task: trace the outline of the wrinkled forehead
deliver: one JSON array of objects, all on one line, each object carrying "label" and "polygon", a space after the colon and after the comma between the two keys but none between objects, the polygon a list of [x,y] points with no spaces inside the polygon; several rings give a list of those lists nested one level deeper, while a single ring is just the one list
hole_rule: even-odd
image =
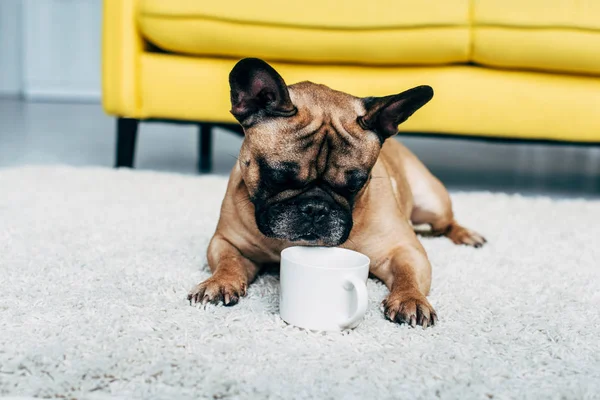
[{"label": "wrinkled forehead", "polygon": [[292,102],[298,109],[303,109],[306,113],[310,114],[316,119],[327,119],[340,121],[344,122],[350,119],[355,119],[360,115],[364,115],[365,109],[362,101],[358,98],[346,93],[334,90],[324,85],[316,84],[309,82],[301,82],[287,87],[288,88]]},{"label": "wrinkled forehead", "polygon": [[276,158],[280,152],[282,157],[289,156],[289,152],[304,152],[317,142],[328,139],[348,144],[364,138],[364,134],[357,125],[357,117],[365,114],[365,107],[361,99],[345,93],[333,90],[323,85],[314,84],[309,82],[302,82],[288,87],[291,100],[298,112],[293,116],[285,118],[275,118],[263,121],[247,131],[247,136],[256,151],[265,150],[269,152],[271,159]]}]

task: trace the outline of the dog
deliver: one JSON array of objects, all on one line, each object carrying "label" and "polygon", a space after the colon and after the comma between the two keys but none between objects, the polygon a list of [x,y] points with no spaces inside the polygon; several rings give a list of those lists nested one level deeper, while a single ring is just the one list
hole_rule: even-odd
[{"label": "dog", "polygon": [[360,98],[307,81],[288,86],[278,72],[264,60],[246,57],[236,64],[229,75],[231,112],[243,128],[245,135],[238,161],[232,170],[216,230],[208,246],[207,257],[212,276],[192,289],[187,297],[190,303],[222,303],[226,306],[234,305],[246,294],[247,288],[264,266],[279,262],[282,249],[293,245],[316,246],[339,246],[366,254],[371,259],[370,274],[381,280],[391,292],[383,302],[384,316],[391,321],[426,327],[436,324],[437,314],[427,298],[430,289],[432,269],[426,253],[414,230],[413,226],[429,224],[433,235],[446,236],[455,243],[479,247],[487,242],[481,235],[458,224],[454,219],[450,197],[442,183],[405,147],[391,137],[398,133],[398,126],[433,98],[433,89],[429,86],[419,86],[391,96]]}]

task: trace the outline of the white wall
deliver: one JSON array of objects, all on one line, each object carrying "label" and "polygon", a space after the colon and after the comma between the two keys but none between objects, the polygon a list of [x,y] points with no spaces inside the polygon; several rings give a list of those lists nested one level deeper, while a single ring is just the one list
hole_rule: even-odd
[{"label": "white wall", "polygon": [[0,0],[0,90],[4,93],[21,93],[27,98],[35,100],[59,99],[64,100],[99,100],[101,83],[100,66],[102,0]]},{"label": "white wall", "polygon": [[20,93],[22,88],[21,57],[21,14],[22,0],[0,0],[0,95],[15,95]]},{"label": "white wall", "polygon": [[24,95],[29,98],[59,98],[100,99],[100,61],[102,4],[100,0],[25,0],[23,17],[24,47]]}]

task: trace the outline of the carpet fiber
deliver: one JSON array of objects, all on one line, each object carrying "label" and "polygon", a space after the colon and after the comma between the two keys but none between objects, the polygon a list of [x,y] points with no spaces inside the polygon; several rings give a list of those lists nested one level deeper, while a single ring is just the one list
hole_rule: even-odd
[{"label": "carpet fiber", "polygon": [[288,326],[278,318],[278,275],[262,275],[236,307],[192,306],[185,300],[188,289],[209,276],[204,257],[208,241],[214,230],[226,182],[225,178],[185,176],[124,170],[28,167],[0,171],[0,395],[89,399],[119,398],[196,399],[250,398],[371,399],[425,398],[466,399],[542,398],[587,399],[600,397],[600,201],[556,200],[483,193],[454,193],[455,210],[461,223],[484,234],[490,242],[483,250],[455,246],[443,238],[422,238],[435,270],[430,300],[440,316],[439,326],[425,330],[396,325],[383,319],[379,304],[388,292],[380,282],[368,281],[370,303],[366,318],[356,330],[339,333],[313,333]]}]

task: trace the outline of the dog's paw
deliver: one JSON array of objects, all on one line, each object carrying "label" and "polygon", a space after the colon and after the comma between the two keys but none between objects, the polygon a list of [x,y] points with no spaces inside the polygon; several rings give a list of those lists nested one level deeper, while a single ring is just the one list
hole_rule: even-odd
[{"label": "dog's paw", "polygon": [[226,306],[231,306],[237,304],[240,298],[246,295],[247,284],[241,280],[215,275],[205,281],[195,286],[189,293],[187,298],[191,304],[194,303],[198,303],[205,304],[209,302],[217,305],[220,301]]},{"label": "dog's paw", "polygon": [[425,328],[437,324],[437,314],[425,296],[416,290],[411,291],[404,291],[392,292],[383,302],[385,317],[394,322],[409,324],[412,328],[419,324]]},{"label": "dog's paw", "polygon": [[487,241],[484,237],[476,232],[461,226],[457,224],[453,224],[448,230],[445,235],[455,244],[472,246],[478,248],[483,246]]}]

